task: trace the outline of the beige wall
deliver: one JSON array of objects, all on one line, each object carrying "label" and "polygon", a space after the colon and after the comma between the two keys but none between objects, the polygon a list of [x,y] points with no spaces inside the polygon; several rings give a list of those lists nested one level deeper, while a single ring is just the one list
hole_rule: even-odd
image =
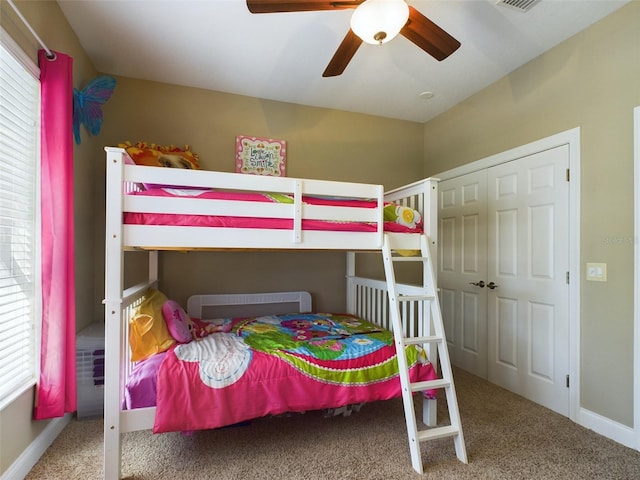
[{"label": "beige wall", "polygon": [[[94,319],[94,274],[93,261],[95,247],[93,225],[95,195],[92,183],[85,181],[93,176],[93,162],[101,147],[96,139],[87,140],[83,139],[82,144],[74,148],[74,154],[76,245],[76,274],[77,296],[76,306],[78,330]],[[81,87],[96,75],[96,71],[68,24],[57,4],[51,0],[46,1],[13,1],[49,49],[66,53],[74,58],[73,70],[74,82],[77,87]],[[29,390],[0,412],[0,476],[4,473],[49,423],[45,421],[35,422],[31,420],[33,401],[33,391]],[[3,1],[0,4],[0,24],[36,64],[39,45],[23,24],[8,3]]]},{"label": "beige wall", "polygon": [[[418,180],[422,172],[423,144],[423,125],[418,123],[303,106],[205,90],[118,77],[115,93],[105,107],[105,118],[101,138],[106,144],[115,145],[127,140],[160,144],[189,145],[199,156],[204,169],[234,172],[235,136],[241,134],[287,140],[287,176],[384,184],[388,189]],[[316,308],[322,310],[343,311],[345,307],[345,254],[321,252],[253,253],[166,253],[161,256],[161,290],[184,305],[188,296],[197,293],[288,290],[302,289],[311,291]],[[102,229],[104,186],[100,184],[96,212],[96,230]],[[101,285],[104,258],[99,247],[96,252],[96,283]],[[131,283],[138,280],[128,269],[126,277]],[[96,177],[102,181],[104,166]]]},{"label": "beige wall", "polygon": [[602,283],[574,279],[581,282],[581,336],[581,406],[587,409],[628,426],[633,426],[633,234],[633,108],[640,105],[640,2],[634,1],[595,25],[534,60],[425,125],[425,177],[576,127],[581,127],[581,269],[588,262],[605,262],[608,266],[608,282]]}]

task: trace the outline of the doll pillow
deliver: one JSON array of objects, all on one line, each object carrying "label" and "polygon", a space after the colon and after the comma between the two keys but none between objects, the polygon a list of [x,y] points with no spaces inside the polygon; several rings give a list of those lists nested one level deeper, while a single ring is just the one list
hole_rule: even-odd
[{"label": "doll pillow", "polygon": [[133,161],[138,165],[166,167],[172,168],[195,169],[200,169],[198,155],[190,151],[189,145],[185,145],[184,150],[173,145],[166,146],[153,144],[148,144],[145,142],[137,142],[135,145],[128,141],[123,144],[119,144],[118,146],[125,149]]},{"label": "doll pillow", "polygon": [[191,318],[192,326],[192,335],[194,339],[198,340],[207,336],[212,333],[224,332],[227,333],[231,332],[233,325],[233,319],[231,318],[208,319],[206,320],[194,318]]},{"label": "doll pillow", "polygon": [[191,331],[191,320],[188,315],[180,305],[175,300],[167,300],[162,307],[162,313],[171,336],[179,343],[188,343],[193,339]]},{"label": "doll pillow", "polygon": [[[185,145],[184,149],[179,148],[172,145],[165,146],[153,144],[148,145],[146,142],[137,142],[135,145],[128,141],[117,146],[125,149],[130,157],[136,165],[189,169],[200,169],[199,160],[198,155],[190,151],[189,145]],[[163,185],[144,183],[146,189],[173,187],[173,185]]]}]

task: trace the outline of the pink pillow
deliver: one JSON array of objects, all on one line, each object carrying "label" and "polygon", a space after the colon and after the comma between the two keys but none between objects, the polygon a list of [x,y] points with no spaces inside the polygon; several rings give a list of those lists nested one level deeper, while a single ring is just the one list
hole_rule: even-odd
[{"label": "pink pillow", "polygon": [[180,305],[175,300],[167,300],[162,307],[162,312],[168,329],[174,339],[180,343],[189,343],[192,339],[191,329],[190,327],[191,321],[188,315]]}]

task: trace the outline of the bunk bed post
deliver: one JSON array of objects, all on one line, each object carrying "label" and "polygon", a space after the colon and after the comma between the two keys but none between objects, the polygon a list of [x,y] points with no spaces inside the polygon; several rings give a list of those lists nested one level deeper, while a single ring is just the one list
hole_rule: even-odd
[{"label": "bunk bed post", "polygon": [[[431,277],[435,283],[437,289],[437,270],[438,248],[437,244],[438,240],[438,185],[439,179],[429,178],[423,182],[423,191],[422,196],[424,201],[423,210],[423,215],[427,218],[424,222],[424,227],[430,255],[433,260],[430,264],[431,272]],[[437,350],[434,345],[429,345],[428,355],[433,355],[433,359],[437,357]],[[430,312],[424,312],[428,321],[427,325],[430,331],[432,331],[432,320],[430,316]],[[423,271],[423,285],[429,277],[426,271]]]},{"label": "bunk bed post", "polygon": [[[437,267],[436,265],[438,257],[437,252],[438,230],[438,185],[439,179],[433,178],[427,178],[423,183],[423,190],[421,195],[423,200],[422,210],[424,217],[424,227],[431,258],[435,261],[429,262],[429,266],[432,270],[431,274],[436,284],[436,291],[439,291],[437,287]],[[428,426],[433,426],[437,425],[437,400],[424,400],[423,404],[422,419],[424,424]],[[437,355],[437,347],[434,343],[426,346],[428,358],[432,359],[434,368],[438,368]],[[426,326],[432,333],[433,325],[432,327],[431,309],[426,309],[422,312],[423,318],[426,318]],[[427,281],[428,275],[426,271],[423,271],[423,283]]]},{"label": "bunk bed post", "polygon": [[[439,179],[435,178],[429,178],[424,181],[422,195],[424,200],[423,210],[423,214],[426,218],[424,227],[429,241],[430,252],[432,259],[437,259],[438,224],[438,187]],[[437,269],[433,264],[434,276],[437,280]]]},{"label": "bunk bed post", "polygon": [[354,281],[355,273],[356,252],[352,251],[348,251],[346,255],[346,285],[347,289],[346,294],[346,311],[352,313],[357,312],[356,307],[356,286]]},{"label": "bunk bed post", "polygon": [[157,283],[159,279],[158,262],[158,250],[150,250],[148,257],[148,268],[149,272],[148,273],[149,283],[155,282]]},{"label": "bunk bed post", "polygon": [[120,380],[121,368],[120,361],[121,357],[122,311],[123,273],[122,268],[124,256],[122,238],[122,218],[123,204],[122,195],[110,195],[111,192],[121,192],[123,176],[123,156],[120,150],[105,147],[107,154],[106,177],[107,182],[105,248],[106,259],[105,266],[105,366],[104,403],[104,480],[119,480],[121,472],[121,447],[120,414],[121,384]]}]

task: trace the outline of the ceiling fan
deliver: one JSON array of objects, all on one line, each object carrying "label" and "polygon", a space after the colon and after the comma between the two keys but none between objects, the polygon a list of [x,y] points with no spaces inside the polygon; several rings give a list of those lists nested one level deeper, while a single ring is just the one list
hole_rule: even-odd
[{"label": "ceiling fan", "polygon": [[340,45],[323,73],[323,78],[341,75],[363,41],[374,44],[386,43],[398,34],[402,35],[439,61],[443,60],[460,47],[461,43],[403,0],[341,0],[337,1],[327,0],[246,0],[250,13],[269,13],[351,9],[355,9],[351,19],[350,29]]}]

